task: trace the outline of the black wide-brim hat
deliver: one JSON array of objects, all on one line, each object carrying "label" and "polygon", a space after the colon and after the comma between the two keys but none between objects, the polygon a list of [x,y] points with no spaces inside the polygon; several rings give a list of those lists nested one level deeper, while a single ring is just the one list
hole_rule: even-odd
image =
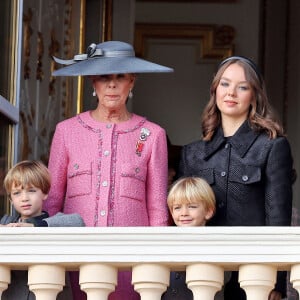
[{"label": "black wide-brim hat", "polygon": [[64,60],[54,57],[54,59],[57,63],[66,65],[68,65],[60,69],[56,70],[51,74],[54,76],[82,76],[103,75],[114,74],[137,73],[151,73],[174,72],[172,68],[167,67],[141,59],[136,57],[133,47],[129,44],[118,41],[109,41],[98,44],[91,44],[88,48],[86,54],[75,55],[73,59],[69,60]]}]

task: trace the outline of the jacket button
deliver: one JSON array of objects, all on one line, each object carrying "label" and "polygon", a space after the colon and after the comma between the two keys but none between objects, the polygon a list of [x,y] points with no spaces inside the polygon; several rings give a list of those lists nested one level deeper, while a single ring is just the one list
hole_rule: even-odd
[{"label": "jacket button", "polygon": [[242,178],[242,180],[245,182],[249,180],[247,179],[249,179],[247,175],[243,175]]},{"label": "jacket button", "polygon": [[221,171],[221,176],[224,177],[226,176],[226,172],[224,170],[222,173]]}]

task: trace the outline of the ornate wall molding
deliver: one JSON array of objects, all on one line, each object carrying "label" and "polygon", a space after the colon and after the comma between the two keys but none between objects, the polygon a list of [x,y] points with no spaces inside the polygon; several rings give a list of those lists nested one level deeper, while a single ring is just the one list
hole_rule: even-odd
[{"label": "ornate wall molding", "polygon": [[29,159],[39,159],[47,163],[49,151],[54,130],[57,123],[62,120],[76,114],[77,109],[78,89],[78,78],[56,78],[51,75],[56,66],[52,58],[53,56],[64,57],[71,57],[75,54],[81,51],[84,20],[84,11],[80,8],[84,7],[85,0],[49,0],[47,1],[28,1],[24,2],[23,24],[24,32],[22,60],[23,75],[21,80],[20,107],[19,149],[18,160]]},{"label": "ornate wall molding", "polygon": [[24,54],[23,53],[24,59],[24,79],[29,79],[30,77],[30,70],[31,72],[30,63],[30,39],[32,35],[33,31],[31,24],[33,15],[32,9],[28,7],[27,12],[24,12],[23,16],[24,36],[23,48]]},{"label": "ornate wall molding", "polygon": [[137,23],[135,27],[135,48],[137,56],[146,57],[147,45],[147,40],[152,39],[198,39],[201,50],[199,54],[199,59],[211,59],[218,60],[226,57],[232,55],[234,47],[233,41],[235,36],[235,32],[234,28],[228,25],[221,26],[200,24],[155,24]]}]

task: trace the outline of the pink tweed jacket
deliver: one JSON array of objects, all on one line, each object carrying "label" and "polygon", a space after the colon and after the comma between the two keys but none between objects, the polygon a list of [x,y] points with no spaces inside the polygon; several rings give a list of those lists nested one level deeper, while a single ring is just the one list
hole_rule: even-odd
[{"label": "pink tweed jacket", "polygon": [[87,226],[163,226],[168,225],[168,211],[166,202],[167,192],[167,148],[165,131],[160,127],[142,117],[133,114],[131,119],[123,123],[115,124],[97,122],[91,117],[90,112],[85,112],[61,122],[57,126],[52,142],[49,163],[52,180],[52,185],[48,198],[45,202],[44,209],[52,215],[60,211],[66,213],[79,213]]}]

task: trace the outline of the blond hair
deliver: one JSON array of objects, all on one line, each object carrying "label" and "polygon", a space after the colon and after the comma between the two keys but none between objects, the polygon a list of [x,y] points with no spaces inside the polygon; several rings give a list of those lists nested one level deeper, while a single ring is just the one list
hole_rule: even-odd
[{"label": "blond hair", "polygon": [[21,186],[24,188],[33,186],[40,189],[44,194],[48,194],[50,189],[51,184],[51,180],[50,173],[47,167],[43,163],[39,161],[34,161],[26,160],[18,163],[10,169],[5,177],[4,182],[4,187],[9,196],[10,195],[13,185],[17,186]]},{"label": "blond hair", "polygon": [[174,206],[179,204],[198,203],[202,203],[204,207],[207,211],[211,210],[215,213],[216,206],[216,202],[214,193],[212,189],[208,183],[203,178],[197,177],[186,177],[178,180],[174,182],[168,194],[167,203],[171,212]]}]

